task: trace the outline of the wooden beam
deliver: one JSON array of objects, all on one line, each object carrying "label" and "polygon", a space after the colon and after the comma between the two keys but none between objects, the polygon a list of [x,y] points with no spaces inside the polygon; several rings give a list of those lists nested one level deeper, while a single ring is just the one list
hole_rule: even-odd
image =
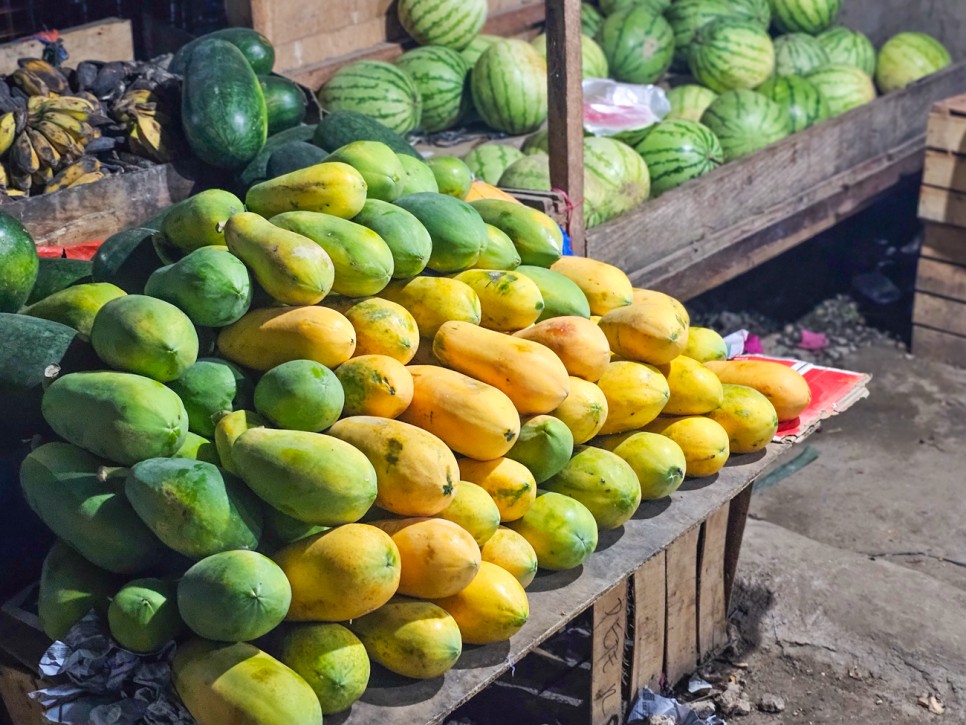
[{"label": "wooden beam", "polygon": [[927,149],[923,177],[924,186],[949,189],[966,193],[966,156],[943,151]]},{"label": "wooden beam", "polygon": [[915,295],[913,314],[913,323],[961,336],[966,336],[966,303],[930,294],[920,292]]}]

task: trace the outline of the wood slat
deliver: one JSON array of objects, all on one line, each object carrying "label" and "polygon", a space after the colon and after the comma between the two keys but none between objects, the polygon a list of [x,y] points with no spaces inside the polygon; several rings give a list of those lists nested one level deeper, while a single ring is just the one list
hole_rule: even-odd
[{"label": "wood slat", "polygon": [[928,149],[926,153],[923,177],[923,182],[925,186],[949,189],[966,193],[966,156],[962,156],[948,152],[939,151]]},{"label": "wood slat", "polygon": [[725,564],[729,509],[729,505],[724,505],[703,523],[700,539],[697,612],[698,622],[698,644],[699,658],[703,661],[713,656],[727,643],[727,615],[725,599]]},{"label": "wood slat", "polygon": [[966,118],[945,113],[932,113],[929,117],[927,129],[926,144],[927,148],[961,154],[966,153]]},{"label": "wood slat", "polygon": [[41,725],[47,721],[43,716],[43,710],[37,702],[28,698],[27,694],[41,687],[39,679],[25,670],[4,660],[0,660],[0,695],[11,721],[15,725]]},{"label": "wood slat", "polygon": [[616,725],[622,722],[624,707],[622,679],[623,675],[624,650],[627,622],[627,580],[622,580],[593,604],[593,626],[592,643],[590,717],[590,725]]},{"label": "wood slat", "polygon": [[923,186],[920,194],[918,214],[920,218],[929,221],[961,227],[966,227],[966,193],[928,186]]},{"label": "wood slat", "polygon": [[[737,494],[729,503],[728,527],[726,541],[724,583],[725,603],[726,611],[730,604],[739,555],[753,492],[753,486],[749,486]],[[780,460],[776,460],[770,465],[774,467],[780,466]]]},{"label": "wood slat", "polygon": [[631,581],[634,593],[634,635],[631,654],[629,681],[631,698],[643,687],[649,687],[652,691],[659,692],[664,668],[666,613],[666,554],[663,550],[646,562],[634,574]]},{"label": "wood slat", "polygon": [[918,325],[913,325],[912,342],[912,353],[918,357],[935,360],[962,367],[966,364],[966,337],[960,336]]},{"label": "wood slat", "polygon": [[946,297],[961,301],[966,301],[966,267],[942,262],[926,258],[920,258],[918,266],[916,281],[916,287],[918,291]]},{"label": "wood slat", "polygon": [[966,266],[966,229],[938,224],[927,223],[925,227],[923,244],[920,256],[950,263]]},{"label": "wood slat", "polygon": [[913,323],[957,335],[966,336],[966,303],[961,302],[930,294],[919,292],[915,297],[913,313]]},{"label": "wood slat", "polygon": [[682,677],[694,671],[698,661],[697,624],[697,587],[699,527],[694,527],[669,546],[666,553],[666,566],[667,570],[666,613],[667,617],[665,651],[665,670],[669,684],[674,684]]}]

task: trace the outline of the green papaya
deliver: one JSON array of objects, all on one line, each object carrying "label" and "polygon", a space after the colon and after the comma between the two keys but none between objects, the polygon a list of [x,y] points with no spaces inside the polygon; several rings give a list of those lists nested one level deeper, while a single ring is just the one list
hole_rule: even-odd
[{"label": "green papaya", "polygon": [[462,159],[449,155],[438,155],[427,158],[426,163],[433,173],[436,180],[439,192],[462,200],[469,193],[473,180],[473,173]]},{"label": "green papaya", "polygon": [[88,283],[92,281],[91,277],[93,264],[90,260],[80,259],[40,257],[37,278],[25,304],[31,305],[53,294],[76,284]]},{"label": "green papaya", "polygon": [[57,539],[45,558],[41,571],[38,598],[38,615],[43,632],[52,640],[60,640],[72,626],[93,608],[101,617],[107,613],[109,602],[121,583],[116,575],[91,563],[62,541]]},{"label": "green papaya", "polygon": [[514,270],[521,264],[520,256],[511,240],[503,231],[492,225],[486,223],[487,242],[475,266],[480,269],[503,270]]},{"label": "green papaya", "polygon": [[256,413],[248,410],[237,410],[223,416],[217,423],[215,427],[214,440],[216,448],[220,461],[221,467],[238,476],[238,470],[234,463],[231,453],[235,442],[243,433],[251,428],[264,427],[269,424],[266,420]]},{"label": "green papaya", "polygon": [[105,468],[109,463],[75,446],[66,443],[52,442],[35,449],[23,461],[20,472],[20,480],[25,499],[38,516],[56,535],[93,564],[114,573],[133,573],[141,571],[158,562],[165,548],[139,518],[123,495],[118,476]]},{"label": "green papaya", "polygon": [[439,193],[439,188],[434,173],[422,159],[423,158],[400,153],[399,158],[404,170],[404,174],[400,197],[422,192],[428,192]]},{"label": "green papaya", "polygon": [[520,434],[506,457],[525,465],[539,485],[563,470],[570,460],[573,453],[574,443],[573,435],[563,421],[550,415],[537,415],[521,423]]},{"label": "green papaya", "polygon": [[367,183],[367,198],[391,202],[398,198],[402,192],[402,184],[405,173],[398,155],[383,142],[362,140],[353,142],[338,148],[327,157],[327,161],[345,163],[359,171]]},{"label": "green papaya", "polygon": [[174,458],[183,458],[204,461],[216,465],[220,465],[220,461],[215,444],[210,440],[194,433],[189,431],[182,446],[171,456]]},{"label": "green papaya", "polygon": [[25,309],[22,314],[54,321],[68,326],[89,337],[94,319],[102,306],[111,300],[126,294],[121,288],[109,283],[87,283],[66,288],[49,296]]},{"label": "green papaya", "polygon": [[577,284],[563,274],[540,266],[526,265],[517,266],[516,271],[531,279],[539,288],[544,301],[544,308],[537,321],[540,322],[546,319],[563,316],[578,316],[589,319],[591,313],[587,297]]},{"label": "green papaya", "polygon": [[276,546],[287,544],[295,541],[327,530],[329,527],[313,524],[309,524],[294,518],[270,506],[265,506],[264,538]]},{"label": "green papaya", "polygon": [[393,258],[393,278],[400,279],[410,278],[419,274],[425,269],[432,251],[432,239],[426,229],[414,215],[399,206],[375,199],[368,199],[360,212],[352,221],[370,229],[379,235],[388,246]]},{"label": "green papaya", "polygon": [[293,360],[272,368],[264,374],[255,387],[254,402],[257,411],[279,427],[291,430],[319,432],[328,428],[341,416],[345,400],[344,392],[339,379],[330,369],[313,360]]},{"label": "green papaya", "polygon": [[253,388],[251,381],[243,371],[232,363],[217,358],[202,358],[187,369],[180,378],[168,383],[168,387],[178,394],[184,405],[187,412],[190,431],[209,438],[214,435],[217,416],[248,405],[252,398]]},{"label": "green papaya", "polygon": [[480,199],[471,202],[472,206],[479,214],[485,222],[499,228],[509,236],[520,254],[523,264],[548,267],[561,257],[563,246],[563,238],[561,229],[550,217],[540,211],[514,202],[497,199]]},{"label": "green papaya", "polygon": [[91,277],[94,282],[105,282],[114,284],[129,294],[142,294],[146,283],[153,271],[164,264],[155,247],[154,236],[158,234],[158,230],[150,227],[139,227],[133,229],[125,230],[108,237],[99,248],[92,259]]},{"label": "green papaya", "polygon": [[636,511],[641,501],[641,486],[636,474],[627,462],[612,452],[591,446],[577,446],[573,456],[564,468],[544,483],[542,489],[565,495],[580,502],[591,512],[600,530],[620,528]]},{"label": "green papaya", "polygon": [[305,93],[298,84],[282,76],[270,75],[260,75],[259,80],[265,100],[266,106],[269,136],[279,132],[300,125],[304,119],[308,108]]},{"label": "green papaya", "polygon": [[443,273],[456,272],[472,267],[477,261],[487,242],[487,234],[484,222],[471,206],[463,201],[444,194],[418,193],[399,198],[395,203],[415,216],[428,231],[432,239],[432,252],[427,266],[434,271]]},{"label": "green papaya", "polygon": [[114,595],[107,613],[108,624],[113,639],[124,648],[135,653],[148,653],[156,651],[180,635],[185,628],[177,607],[175,582],[152,578],[135,579],[126,584]]},{"label": "green papaya", "polygon": [[243,202],[235,195],[227,191],[219,189],[208,189],[192,196],[172,206],[161,223],[161,231],[165,239],[176,248],[186,253],[207,246],[225,246],[224,228],[229,218],[245,209]]},{"label": "green papaya", "polygon": [[39,265],[39,260],[35,244],[30,235],[20,222],[12,216],[4,212],[0,212],[0,313],[16,313],[25,303],[36,281]]},{"label": "green papaya", "polygon": [[323,162],[328,155],[326,151],[306,141],[291,141],[280,146],[271,152],[266,165],[266,178],[273,178],[317,164]]}]

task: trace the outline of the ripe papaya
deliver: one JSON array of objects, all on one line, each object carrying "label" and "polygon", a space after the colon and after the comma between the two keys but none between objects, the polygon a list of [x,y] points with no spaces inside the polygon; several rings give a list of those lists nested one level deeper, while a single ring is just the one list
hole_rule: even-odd
[{"label": "ripe papaya", "polygon": [[764,360],[730,360],[728,361],[711,361],[705,364],[724,383],[747,386],[756,389],[766,397],[775,408],[779,421],[794,420],[807,408],[811,400],[811,392],[808,384],[800,373],[783,364]]},{"label": "ripe papaya", "polygon": [[731,453],[751,453],[763,449],[775,436],[779,423],[777,414],[773,405],[763,394],[751,387],[723,383],[723,398],[721,406],[706,415],[710,418],[720,424],[729,434],[729,445]]},{"label": "ripe papaya", "polygon": [[410,312],[417,324],[420,336],[428,338],[432,338],[443,323],[453,320],[461,321],[476,325],[480,323],[482,314],[479,296],[473,289],[461,281],[444,277],[419,276],[409,280],[392,281],[379,295],[384,298],[400,305]]},{"label": "ripe papaya", "polygon": [[249,405],[253,395],[253,386],[247,375],[238,367],[228,362],[214,358],[201,358],[186,370],[179,378],[168,383],[168,387],[177,393],[185,407],[188,416],[189,430],[199,435],[210,438],[215,432],[215,416]]},{"label": "ripe papaya", "polygon": [[180,635],[185,628],[177,607],[175,582],[152,578],[143,578],[128,582],[114,595],[107,613],[107,618],[112,638],[125,649],[137,653],[153,653]]},{"label": "ripe papaya", "polygon": [[243,433],[251,428],[268,426],[268,422],[256,413],[248,410],[237,410],[222,416],[215,425],[214,440],[221,467],[233,474],[238,475],[238,470],[231,456],[231,451],[236,441]]},{"label": "ripe papaya", "polygon": [[669,437],[648,432],[634,432],[613,448],[613,452],[627,462],[636,474],[640,485],[642,500],[648,501],[664,498],[678,489],[684,480],[687,462],[684,453],[679,445]]},{"label": "ripe papaya", "polygon": [[633,288],[632,293],[632,304],[658,303],[669,305],[681,319],[682,326],[690,326],[690,316],[684,305],[677,299],[665,293],[659,291],[639,288]]},{"label": "ripe papaya", "polygon": [[468,269],[476,263],[487,242],[487,232],[483,221],[473,207],[461,200],[441,193],[424,192],[404,196],[396,200],[395,204],[413,214],[428,231],[432,240],[432,248],[427,267],[435,272],[448,273]]},{"label": "ripe papaya", "polygon": [[481,317],[480,325],[487,329],[505,332],[510,332],[530,326],[536,321],[543,308],[543,301],[538,287],[527,277],[510,271],[496,270],[472,269],[457,274],[455,278],[471,287],[480,299]]},{"label": "ripe papaya", "polygon": [[698,416],[687,417],[661,417],[644,428],[648,432],[657,433],[666,436],[679,445],[684,454],[686,462],[686,477],[704,477],[713,475],[722,469],[729,459],[730,452],[728,432],[719,424],[709,418]]},{"label": "ripe papaya", "polygon": [[587,298],[590,310],[593,315],[604,315],[611,311],[631,304],[633,295],[631,282],[625,273],[615,266],[591,258],[567,256],[561,258],[551,266],[551,270],[559,273],[568,278],[580,288]]},{"label": "ripe papaya", "polygon": [[365,179],[357,170],[347,164],[336,162],[323,162],[254,184],[247,192],[245,202],[247,209],[266,218],[294,210],[325,213],[349,220],[358,214],[365,202],[367,189]]},{"label": "ripe papaya", "polygon": [[607,312],[598,323],[606,336],[614,353],[625,359],[657,365],[664,365],[680,355],[687,344],[688,328],[667,304],[637,303]]},{"label": "ripe papaya", "polygon": [[160,224],[160,229],[167,242],[186,253],[207,246],[225,246],[224,228],[227,222],[232,216],[245,210],[243,202],[235,195],[227,191],[219,189],[207,189],[193,195],[169,208]]},{"label": "ripe papaya", "polygon": [[413,398],[413,384],[411,374],[404,364],[393,358],[383,355],[365,355],[351,358],[336,369],[335,373],[342,386],[345,396],[345,404],[343,410],[344,416],[374,416],[384,418],[396,418],[407,408]]},{"label": "ripe papaya", "polygon": [[368,198],[391,203],[402,195],[404,170],[397,154],[386,144],[378,141],[360,140],[351,142],[334,150],[326,158],[326,162],[339,162],[347,164],[359,171],[366,183]]},{"label": "ripe papaya", "polygon": [[575,316],[585,318],[590,318],[590,308],[586,295],[572,280],[556,271],[539,266],[527,265],[520,265],[516,271],[529,277],[539,287],[544,303],[544,307],[537,321],[541,322],[551,318],[567,316]]},{"label": "ripe papaya", "polygon": [[561,420],[549,415],[538,415],[523,421],[518,439],[505,457],[523,464],[531,473],[538,485],[560,472],[567,464],[573,453],[574,442],[572,432]]},{"label": "ripe papaya", "polygon": [[437,598],[434,602],[449,613],[456,620],[464,643],[485,644],[506,640],[518,632],[529,619],[529,603],[523,586],[513,575],[495,564],[484,560],[472,581],[458,593],[441,599]]},{"label": "ripe papaya", "polygon": [[650,365],[627,361],[617,361],[610,364],[597,384],[607,399],[608,409],[607,417],[599,433],[605,435],[623,432],[640,428],[655,419],[664,408],[670,396],[670,391],[667,381],[658,369]]},{"label": "ripe papaya", "polygon": [[570,376],[580,377],[591,382],[598,381],[611,361],[611,355],[609,342],[599,326],[587,319],[577,316],[562,316],[539,322],[534,326],[517,331],[514,336],[539,343],[553,351],[564,365]]},{"label": "ripe papaya", "polygon": [[374,354],[388,356],[405,365],[411,361],[419,346],[419,329],[415,318],[405,307],[387,299],[371,298],[353,304],[344,314],[356,331],[357,341],[354,356],[360,356]]},{"label": "ripe papaya", "polygon": [[438,513],[438,517],[456,523],[472,535],[478,546],[482,547],[498,529],[501,517],[499,508],[487,491],[477,484],[462,479],[456,487],[452,500],[447,507]]},{"label": "ripe papaya", "polygon": [[94,319],[101,308],[108,302],[127,293],[111,283],[89,283],[72,286],[48,296],[23,310],[23,314],[60,323],[76,330],[89,338]]},{"label": "ripe papaya", "polygon": [[520,534],[530,543],[537,555],[539,567],[550,570],[563,570],[572,569],[582,565],[598,546],[598,531],[596,522],[591,512],[577,500],[554,492],[541,492],[525,515],[520,519],[510,523],[508,527]]},{"label": "ripe papaya", "polygon": [[525,589],[534,579],[538,569],[538,562],[536,553],[531,545],[522,535],[511,529],[500,526],[481,548],[481,556],[483,561],[493,563],[511,574]]},{"label": "ripe papaya", "polygon": [[723,398],[722,384],[710,370],[699,362],[687,356],[681,355],[666,364],[658,367],[667,381],[671,393],[662,413],[666,415],[695,415],[709,413],[721,405]]},{"label": "ripe papaya", "polygon": [[714,330],[702,327],[689,327],[688,342],[681,354],[702,363],[710,361],[727,359],[728,355],[727,346],[722,337]]},{"label": "ripe papaya", "polygon": [[499,509],[501,522],[517,520],[527,512],[537,495],[537,484],[529,470],[522,464],[508,458],[501,458],[491,460],[479,461],[467,458],[459,460],[460,477],[464,480],[478,484],[489,494]]},{"label": "ripe papaya", "polygon": [[599,386],[580,378],[570,377],[570,395],[550,414],[563,422],[570,430],[576,445],[585,443],[595,437],[603,426],[608,416],[608,402],[606,396]]},{"label": "ripe papaya", "polygon": [[513,201],[498,199],[480,199],[470,203],[485,223],[493,225],[505,233],[515,245],[523,264],[544,267],[549,267],[561,257],[563,246],[563,237],[559,226],[544,213]]},{"label": "ripe papaya", "polygon": [[474,268],[493,270],[512,270],[521,265],[521,258],[512,241],[506,233],[492,225],[486,223],[487,241],[476,263]]},{"label": "ripe papaya", "polygon": [[272,368],[263,375],[255,387],[254,402],[256,410],[279,427],[292,430],[319,432],[330,427],[342,414],[345,398],[341,383],[334,373],[323,365],[313,360],[292,360]]},{"label": "ripe papaya", "polygon": [[93,609],[102,617],[106,615],[110,599],[122,583],[116,575],[90,562],[61,540],[56,540],[44,560],[41,571],[38,595],[38,615],[43,632],[53,641],[60,640],[76,622]]},{"label": "ripe papaya", "polygon": [[407,279],[420,274],[425,268],[429,260],[432,249],[432,239],[428,231],[414,215],[400,206],[376,199],[369,198],[358,215],[353,218],[353,222],[368,228],[380,236],[388,246],[393,259],[393,270],[392,277],[396,279]]},{"label": "ripe papaya", "polygon": [[485,199],[496,199],[518,204],[521,203],[511,195],[493,185],[478,179],[473,181],[469,191],[464,198],[465,201],[470,202]]},{"label": "ripe papaya", "polygon": [[588,446],[577,448],[573,457],[561,471],[542,485],[545,490],[562,494],[580,501],[593,515],[600,530],[620,528],[636,511],[641,501],[641,488],[635,473],[629,464],[620,457],[608,451]]}]

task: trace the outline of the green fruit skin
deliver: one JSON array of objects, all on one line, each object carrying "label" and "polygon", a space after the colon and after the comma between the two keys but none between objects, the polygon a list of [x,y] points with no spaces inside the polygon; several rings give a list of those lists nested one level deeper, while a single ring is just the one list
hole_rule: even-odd
[{"label": "green fruit skin", "polygon": [[141,294],[148,279],[153,272],[164,263],[158,254],[153,240],[159,230],[146,226],[122,231],[111,236],[100,246],[92,259],[91,279],[95,282],[105,282],[114,284],[129,294]]},{"label": "green fruit skin", "polygon": [[300,431],[286,431],[263,428],[253,428],[244,432],[235,442],[231,449],[232,461],[249,487],[268,504],[301,521],[328,526],[357,521],[367,512],[377,496],[376,472],[366,456],[349,444],[326,435]]},{"label": "green fruit skin", "polygon": [[340,381],[333,372],[316,361],[308,360],[293,360],[275,367],[266,372],[255,387],[254,402],[257,411],[281,428],[300,431],[319,432],[328,428],[340,417],[345,403],[345,396]]},{"label": "green fruit skin", "polygon": [[465,163],[457,157],[445,155],[431,157],[425,162],[432,171],[437,182],[439,192],[462,200],[469,192],[473,179],[473,174]]},{"label": "green fruit skin", "polygon": [[171,456],[174,458],[180,458],[198,460],[217,465],[221,463],[218,455],[217,448],[213,442],[208,439],[189,431],[182,446]]},{"label": "green fruit skin", "polygon": [[123,491],[136,513],[163,543],[184,556],[197,559],[231,549],[253,549],[258,546],[262,529],[262,514],[260,502],[239,480],[207,462],[181,458],[156,458],[143,461],[130,468]]},{"label": "green fruit skin", "polygon": [[422,192],[428,192],[439,193],[439,187],[434,173],[421,158],[416,158],[407,154],[398,154],[405,173],[402,181],[400,197]]},{"label": "green fruit skin", "polygon": [[406,279],[418,275],[425,269],[432,251],[432,239],[426,229],[414,215],[399,206],[376,199],[368,199],[360,212],[352,221],[370,229],[379,235],[388,246],[393,258],[393,278]]},{"label": "green fruit skin", "polygon": [[515,270],[521,263],[520,256],[511,240],[503,231],[492,225],[486,223],[487,242],[475,266],[480,269],[503,270]]},{"label": "green fruit skin", "polygon": [[100,469],[110,464],[70,444],[54,442],[44,445],[31,452],[23,461],[20,472],[20,480],[25,499],[41,520],[61,539],[91,563],[114,573],[137,573],[160,561],[164,548],[135,513],[121,491],[121,481],[116,475],[98,476]]},{"label": "green fruit skin", "polygon": [[232,363],[214,358],[202,358],[186,370],[181,377],[168,383],[168,387],[179,395],[187,412],[190,432],[209,438],[214,435],[215,427],[213,416],[247,406],[253,396],[253,387],[251,382],[243,371]]},{"label": "green fruit skin", "polygon": [[312,144],[304,141],[291,141],[276,148],[269,157],[266,168],[267,178],[273,178],[323,162],[328,153]]},{"label": "green fruit skin", "polygon": [[570,460],[574,446],[573,435],[568,427],[560,420],[550,415],[538,415],[522,423],[517,441],[505,456],[526,466],[538,484],[542,483],[563,470]]},{"label": "green fruit skin", "polygon": [[598,528],[592,513],[582,504],[573,498],[558,493],[541,491],[530,509],[521,519],[504,524],[526,538],[537,554],[539,568],[551,570],[567,570],[581,565],[595,550],[598,542]]},{"label": "green fruit skin", "polygon": [[169,243],[187,253],[206,246],[225,246],[224,226],[231,216],[245,210],[243,202],[232,193],[219,189],[208,189],[174,205],[167,213],[161,225],[161,232]]},{"label": "green fruit skin", "polygon": [[72,373],[58,378],[46,389],[42,402],[42,413],[45,420],[60,437],[97,455],[124,465],[131,465],[147,458],[170,456],[182,446],[188,430],[187,414],[181,401],[175,393],[156,381],[138,375],[105,371]]},{"label": "green fruit skin", "polygon": [[177,608],[175,583],[155,578],[145,578],[132,581],[122,587],[112,599],[108,612],[108,622],[112,637],[125,649],[138,653],[154,652],[180,635],[185,628]]},{"label": "green fruit skin", "polygon": [[112,368],[144,375],[164,383],[176,379],[197,359],[199,347],[198,335],[190,319],[180,310],[168,302],[143,295],[126,295],[107,302],[98,313],[91,329],[91,342],[99,357]]},{"label": "green fruit skin", "polygon": [[[302,124],[293,128],[269,136],[259,153],[236,176],[235,180],[240,189],[247,191],[253,185],[274,177],[274,174],[270,174],[267,167],[275,151],[293,142],[310,142],[316,130],[316,125]],[[328,152],[319,146],[318,150],[323,158]],[[312,163],[298,166],[301,168]]]},{"label": "green fruit skin", "polygon": [[225,415],[217,424],[214,437],[214,441],[219,458],[221,467],[233,474],[238,475],[238,471],[231,457],[231,450],[236,440],[246,431],[251,428],[268,426],[268,422],[255,412],[247,410],[237,410]]},{"label": "green fruit skin", "polygon": [[89,283],[69,287],[51,295],[25,309],[22,314],[58,322],[74,329],[86,336],[90,335],[93,321],[101,307],[111,300],[126,294],[121,288],[109,283]]},{"label": "green fruit skin", "polygon": [[544,301],[544,308],[537,322],[555,317],[566,316],[579,316],[587,319],[591,315],[588,301],[583,291],[571,280],[558,272],[543,267],[528,265],[522,265],[517,267],[516,271],[530,278],[538,287]]},{"label": "green fruit skin", "polygon": [[307,107],[305,95],[300,87],[292,81],[281,76],[261,75],[259,80],[266,103],[268,126],[267,132],[269,136],[279,132],[299,125],[305,118]]},{"label": "green fruit skin", "polygon": [[38,598],[38,614],[43,631],[52,641],[60,640],[75,623],[94,608],[101,617],[107,613],[110,598],[116,591],[121,582],[117,576],[89,562],[62,541],[58,539],[45,557],[41,571]]},{"label": "green fruit skin", "polygon": [[617,455],[605,450],[587,446],[579,446],[572,458],[561,471],[543,484],[546,490],[566,495],[582,503],[593,515],[599,529],[615,529],[623,525],[636,511],[641,501],[641,488],[636,474],[629,464]]},{"label": "green fruit skin", "polygon": [[175,54],[169,66],[169,72],[179,74],[183,74],[188,57],[197,45],[205,38],[215,38],[229,42],[240,50],[256,74],[266,74],[271,72],[274,65],[275,53],[271,42],[262,34],[249,28],[233,27],[214,31],[192,41],[181,47]]},{"label": "green fruit skin", "polygon": [[287,614],[291,599],[291,587],[283,571],[271,559],[253,551],[235,550],[218,553],[201,560],[190,568],[179,581],[177,592],[178,607],[184,621],[195,634],[213,640],[229,642],[248,641],[263,636],[280,624]]},{"label": "green fruit skin", "polygon": [[463,201],[447,195],[426,192],[414,194],[397,199],[396,204],[414,215],[428,231],[432,239],[432,251],[427,266],[431,270],[443,273],[461,271],[474,265],[486,244],[487,236],[483,221],[470,205]]},{"label": "green fruit skin", "polygon": [[480,215],[485,223],[498,227],[508,235],[518,250],[523,264],[544,267],[549,267],[562,255],[563,241],[562,232],[555,224],[547,222],[547,216],[538,211],[512,202],[496,199],[482,199],[473,201],[471,205]]},{"label": "green fruit skin", "polygon": [[348,164],[361,173],[367,184],[367,198],[389,202],[393,201],[401,195],[403,178],[405,174],[402,163],[396,153],[386,144],[376,141],[362,141],[353,142],[335,150],[326,159],[327,163],[337,161]]},{"label": "green fruit skin", "polygon": [[356,111],[344,110],[337,110],[327,114],[316,127],[312,142],[324,149],[336,149],[355,141],[364,140],[379,141],[387,145],[400,155],[407,155],[415,159],[423,159],[417,150],[406,141],[404,137],[372,118]]},{"label": "green fruit skin", "polygon": [[36,281],[39,267],[39,260],[33,239],[19,221],[4,212],[0,212],[0,312],[15,313],[25,304]]},{"label": "green fruit skin", "polygon": [[92,282],[91,278],[93,263],[89,260],[62,258],[40,258],[37,277],[36,281],[25,303],[31,305],[55,293],[74,285]]},{"label": "green fruit skin", "polygon": [[326,526],[304,523],[268,505],[265,509],[265,539],[277,545],[284,545],[315,534],[328,530]]}]

